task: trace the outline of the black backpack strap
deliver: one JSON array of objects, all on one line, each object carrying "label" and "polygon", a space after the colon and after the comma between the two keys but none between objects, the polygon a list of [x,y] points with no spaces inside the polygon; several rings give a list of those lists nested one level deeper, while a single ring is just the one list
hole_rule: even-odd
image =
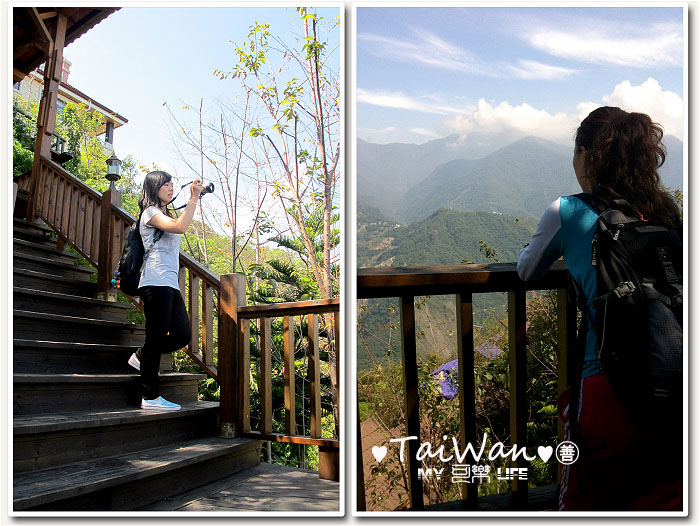
[{"label": "black backpack strap", "polygon": [[597,211],[599,215],[609,209],[613,209],[620,210],[627,214],[639,216],[639,214],[626,200],[621,198],[615,199],[610,198],[602,188],[596,187],[590,192],[585,192],[573,195],[572,197],[575,197],[583,201],[588,204]]},{"label": "black backpack strap", "polygon": [[600,214],[601,213],[608,208],[605,203],[600,200],[590,192],[583,192],[576,194],[572,195],[572,197],[575,197],[589,205]]}]

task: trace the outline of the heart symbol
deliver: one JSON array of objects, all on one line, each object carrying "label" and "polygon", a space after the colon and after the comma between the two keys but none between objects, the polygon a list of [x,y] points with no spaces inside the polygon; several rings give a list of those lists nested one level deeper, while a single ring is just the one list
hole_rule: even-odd
[{"label": "heart symbol", "polygon": [[553,452],[553,447],[551,446],[543,447],[545,446],[539,446],[538,449],[538,454],[545,464],[549,459],[551,456]]},{"label": "heart symbol", "polygon": [[372,453],[376,460],[380,463],[385,458],[387,451],[387,447],[385,446],[380,447],[376,446],[372,446]]}]

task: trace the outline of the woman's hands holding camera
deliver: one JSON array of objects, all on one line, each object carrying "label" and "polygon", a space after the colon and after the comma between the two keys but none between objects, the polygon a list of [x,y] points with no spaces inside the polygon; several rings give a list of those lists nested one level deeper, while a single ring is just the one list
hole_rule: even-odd
[{"label": "woman's hands holding camera", "polygon": [[192,183],[190,188],[191,194],[189,201],[190,202],[194,203],[198,200],[201,195],[204,188],[201,179],[195,179]]}]

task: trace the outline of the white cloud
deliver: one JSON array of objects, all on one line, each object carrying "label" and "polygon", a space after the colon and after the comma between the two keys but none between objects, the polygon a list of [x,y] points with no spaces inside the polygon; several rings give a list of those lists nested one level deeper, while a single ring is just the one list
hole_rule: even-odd
[{"label": "white cloud", "polygon": [[394,126],[389,126],[379,129],[366,127],[362,128],[358,128],[358,133],[367,134],[390,134],[395,132],[399,129]]},{"label": "white cloud", "polygon": [[495,106],[482,98],[478,101],[476,111],[469,115],[458,115],[447,117],[443,122],[452,132],[467,133],[514,133],[524,135],[532,135],[560,142],[569,142],[575,129],[576,117],[560,112],[555,114],[551,114],[544,110],[539,110],[526,103],[514,106],[505,101]]},{"label": "white cloud", "polygon": [[536,61],[520,60],[517,65],[505,65],[504,69],[510,70],[513,77],[528,80],[536,79],[545,80],[562,80],[577,73],[577,71],[572,69],[544,64]]},{"label": "white cloud", "polygon": [[440,102],[436,97],[430,96],[417,98],[411,97],[400,92],[392,92],[380,90],[376,91],[366,90],[362,88],[357,88],[356,93],[356,99],[358,103],[363,103],[378,106],[413,111],[446,115],[459,112],[459,109],[454,106]]},{"label": "white cloud", "polygon": [[414,64],[418,63],[437,68],[480,76],[500,78],[516,78],[528,80],[560,80],[575,74],[576,70],[549,65],[534,61],[520,60],[517,64],[501,63],[490,63],[483,60],[478,56],[446,41],[431,32],[420,29],[413,29],[416,38],[409,40],[402,40],[373,34],[361,33],[357,35],[357,39],[371,44],[369,51],[379,57]]},{"label": "white cloud", "polygon": [[587,63],[604,63],[632,67],[682,66],[683,40],[682,26],[674,24],[657,24],[652,26],[633,30],[639,35],[619,36],[623,32],[620,27],[583,28],[573,28],[568,32],[556,29],[540,29],[530,34],[526,38],[534,47],[555,56]]},{"label": "white cloud", "polygon": [[378,35],[363,33],[357,36],[358,40],[366,41],[373,44],[371,50],[378,56],[403,62],[419,63],[443,69],[483,75],[488,73],[488,68],[478,57],[445,41],[432,33],[422,30],[413,30],[417,37],[409,41],[401,40]]},{"label": "white cloud", "polygon": [[632,86],[629,81],[623,81],[616,85],[611,93],[603,96],[599,103],[586,101],[577,105],[576,112],[570,114],[563,112],[553,114],[541,109],[537,109],[526,103],[514,106],[506,101],[501,102],[496,105],[480,98],[474,111],[468,114],[451,115],[443,119],[444,124],[452,133],[468,133],[472,135],[482,133],[509,133],[521,135],[533,135],[566,144],[570,143],[579,124],[593,109],[605,105],[620,106],[623,110],[647,113],[652,119],[664,127],[665,133],[683,139],[683,100],[677,93],[663,90],[656,79],[650,78],[639,86]]},{"label": "white cloud", "polygon": [[663,126],[665,133],[675,136],[682,140],[683,136],[684,110],[682,98],[676,93],[669,91],[663,91],[658,81],[650,77],[645,82],[638,86],[632,86],[628,80],[616,85],[612,93],[603,97],[603,102],[607,105],[618,106],[627,111],[646,113],[655,121]]},{"label": "white cloud", "polygon": [[416,134],[429,137],[440,137],[440,135],[434,131],[429,129],[424,128],[420,128],[416,127],[418,128],[411,128],[411,131]]}]

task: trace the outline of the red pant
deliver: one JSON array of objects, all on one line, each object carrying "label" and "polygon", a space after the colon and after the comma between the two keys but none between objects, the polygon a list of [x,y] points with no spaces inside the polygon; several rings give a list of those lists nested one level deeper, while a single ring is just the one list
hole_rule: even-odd
[{"label": "red pant", "polygon": [[[683,499],[682,458],[682,437],[669,436],[661,444],[653,445],[649,439],[649,433],[642,431],[643,427],[640,422],[635,420],[611,388],[606,375],[601,373],[584,379],[581,386],[579,423],[577,436],[573,440],[579,448],[579,458],[573,465],[563,466],[560,490],[560,510],[568,511],[579,510],[602,511],[614,510],[627,511],[681,511]],[[561,394],[558,400],[559,416],[564,422],[565,440],[571,440],[569,430],[569,389]]]}]

